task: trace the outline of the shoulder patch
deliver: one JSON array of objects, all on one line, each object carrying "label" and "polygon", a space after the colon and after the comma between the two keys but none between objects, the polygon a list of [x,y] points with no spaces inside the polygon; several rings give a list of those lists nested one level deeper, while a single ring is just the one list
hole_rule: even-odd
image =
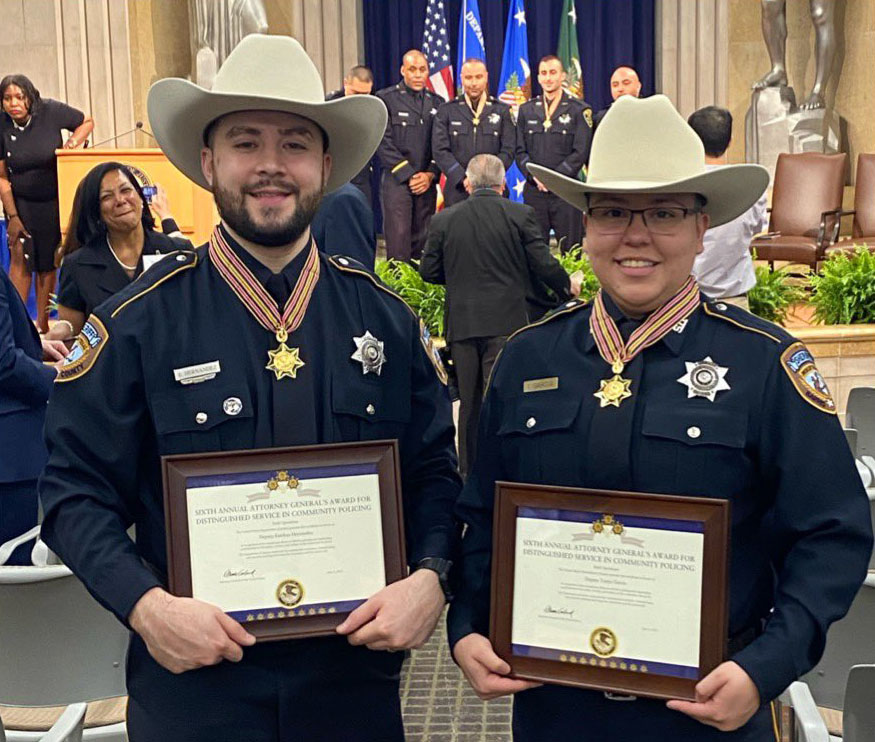
[{"label": "shoulder patch", "polygon": [[743,330],[760,334],[776,343],[782,343],[782,336],[787,337],[785,331],[773,324],[739,308],[719,301],[712,303],[703,300],[702,309],[706,315],[722,320]]},{"label": "shoulder patch", "polygon": [[109,334],[105,326],[98,317],[92,314],[77,337],[56,378],[56,383],[71,381],[86,374],[96,361],[109,338]]},{"label": "shoulder patch", "polygon": [[816,367],[813,357],[803,343],[797,341],[784,350],[781,356],[781,366],[787,374],[800,396],[813,406],[828,414],[836,415],[836,406],[825,381]]},{"label": "shoulder patch", "polygon": [[427,355],[435,370],[439,380],[446,386],[448,383],[448,376],[440,357],[438,350],[432,338],[428,329],[421,318],[419,322],[420,336],[420,340]]},{"label": "shoulder patch", "polygon": [[583,112],[583,116],[586,123],[589,128],[593,128],[593,119],[592,110],[588,108],[584,108]]},{"label": "shoulder patch", "polygon": [[507,342],[525,331],[544,324],[558,318],[572,313],[589,306],[589,302],[585,302],[578,299],[573,299],[566,302],[559,307],[547,313],[540,319],[517,330],[508,337]]},{"label": "shoulder patch", "polygon": [[163,283],[181,272],[195,267],[199,261],[199,256],[197,252],[189,250],[180,250],[168,254],[126,287],[107,300],[106,305],[113,319],[127,306],[156,288]]}]

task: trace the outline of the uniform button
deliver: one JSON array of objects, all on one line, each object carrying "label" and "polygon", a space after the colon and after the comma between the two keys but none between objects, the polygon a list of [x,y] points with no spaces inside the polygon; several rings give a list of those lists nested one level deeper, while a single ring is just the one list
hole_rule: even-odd
[{"label": "uniform button", "polygon": [[179,262],[185,262],[187,259],[185,255],[177,255],[175,259]]},{"label": "uniform button", "polygon": [[575,306],[576,302],[576,301],[573,300],[566,303],[565,307],[568,308]]},{"label": "uniform button", "polygon": [[536,419],[533,417],[531,417],[527,419],[526,423],[526,427],[529,429],[533,428],[536,424]]},{"label": "uniform button", "polygon": [[347,259],[343,258],[338,258],[338,262],[343,265],[346,266],[350,263],[349,262]]},{"label": "uniform button", "polygon": [[719,303],[715,305],[718,310],[720,311],[724,311],[727,309],[727,305],[723,303]]},{"label": "uniform button", "polygon": [[225,413],[231,416],[237,416],[242,410],[243,405],[240,399],[236,397],[228,397],[223,404],[223,409]]},{"label": "uniform button", "polygon": [[366,412],[370,415],[374,415],[375,413],[375,408],[373,404],[368,404],[366,408]]},{"label": "uniform button", "polygon": [[699,427],[695,426],[690,426],[686,432],[688,436],[693,439],[698,439],[701,435],[701,431]]},{"label": "uniform button", "polygon": [[202,412],[198,412],[195,417],[196,422],[199,424],[203,424],[207,421],[208,417],[207,413]]}]

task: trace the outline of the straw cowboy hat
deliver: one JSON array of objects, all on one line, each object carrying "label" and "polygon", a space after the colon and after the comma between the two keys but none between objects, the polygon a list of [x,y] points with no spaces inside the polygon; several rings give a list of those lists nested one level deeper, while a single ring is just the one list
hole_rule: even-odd
[{"label": "straw cowboy hat", "polygon": [[694,193],[702,195],[707,201],[702,210],[710,216],[710,227],[719,226],[741,215],[757,201],[769,184],[767,169],[755,164],[733,165],[709,170],[705,168],[704,147],[699,137],[680,115],[665,95],[655,95],[641,99],[624,95],[615,101],[598,127],[593,139],[587,181],[583,183],[538,165],[530,164],[528,170],[551,191],[580,210],[586,210],[588,193]]},{"label": "straw cowboy hat", "polygon": [[204,133],[210,123],[227,113],[251,110],[265,110],[287,112],[310,119],[326,132],[332,157],[332,172],[326,184],[326,192],[330,192],[348,181],[368,163],[384,135],[387,116],[385,105],[375,96],[357,95],[326,102],[322,81],[316,68],[297,40],[285,36],[252,34],[243,38],[227,58],[217,73],[212,90],[207,90],[185,79],[169,78],[156,81],[149,90],[147,104],[149,121],[158,144],[170,161],[190,179],[207,190],[212,190],[202,174],[200,152],[204,145]]}]

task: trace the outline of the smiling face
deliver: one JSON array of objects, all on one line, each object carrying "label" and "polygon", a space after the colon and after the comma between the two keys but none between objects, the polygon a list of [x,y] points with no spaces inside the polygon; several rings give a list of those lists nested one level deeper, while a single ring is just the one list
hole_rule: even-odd
[{"label": "smiling face", "polygon": [[110,235],[117,235],[127,234],[141,226],[143,211],[143,203],[139,194],[124,172],[120,170],[112,170],[105,174],[101,180],[99,194],[100,217]]},{"label": "smiling face", "polygon": [[319,127],[308,119],[289,113],[274,111],[243,111],[226,115],[214,125],[210,138],[211,146],[202,149],[202,167],[206,180],[211,184],[220,216],[237,235],[258,245],[269,247],[283,247],[294,243],[308,228],[319,205],[331,167],[331,157],[323,148],[323,138]]},{"label": "smiling face", "polygon": [[540,62],[538,70],[538,81],[544,92],[549,96],[554,95],[561,87],[566,77],[561,60],[556,59],[552,59]]},{"label": "smiling face", "polygon": [[4,111],[17,123],[21,123],[27,120],[30,112],[30,102],[22,89],[18,85],[10,84],[5,89],[2,96],[2,106]]},{"label": "smiling face", "polygon": [[[684,218],[673,235],[654,234],[645,226],[641,214],[634,214],[630,225],[616,234],[604,234],[592,218],[585,216],[586,238],[585,248],[593,269],[603,288],[628,317],[642,317],[655,310],[677,293],[690,275],[696,255],[703,250],[703,236],[708,226],[708,216],[704,214],[691,214]],[[637,210],[657,207],[694,209],[696,204],[695,194],[592,194],[589,208],[614,207]]]},{"label": "smiling face", "polygon": [[464,91],[472,100],[476,101],[482,96],[488,85],[488,75],[486,66],[483,62],[475,61],[464,63],[461,73],[461,80]]}]

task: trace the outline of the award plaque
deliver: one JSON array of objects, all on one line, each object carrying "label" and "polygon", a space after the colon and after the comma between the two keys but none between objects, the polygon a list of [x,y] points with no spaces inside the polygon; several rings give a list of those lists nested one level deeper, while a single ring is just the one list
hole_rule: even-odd
[{"label": "award plaque", "polygon": [[406,576],[398,446],[395,440],[166,456],[162,458],[168,561],[169,590],[173,595],[191,597],[217,605],[261,640],[330,635],[349,613],[383,587]]},{"label": "award plaque", "polygon": [[627,695],[695,700],[695,685],[725,659],[728,618],[727,603],[729,504],[727,500],[580,489],[497,482],[494,524],[490,634],[496,653],[511,665],[513,677],[607,691]]}]

